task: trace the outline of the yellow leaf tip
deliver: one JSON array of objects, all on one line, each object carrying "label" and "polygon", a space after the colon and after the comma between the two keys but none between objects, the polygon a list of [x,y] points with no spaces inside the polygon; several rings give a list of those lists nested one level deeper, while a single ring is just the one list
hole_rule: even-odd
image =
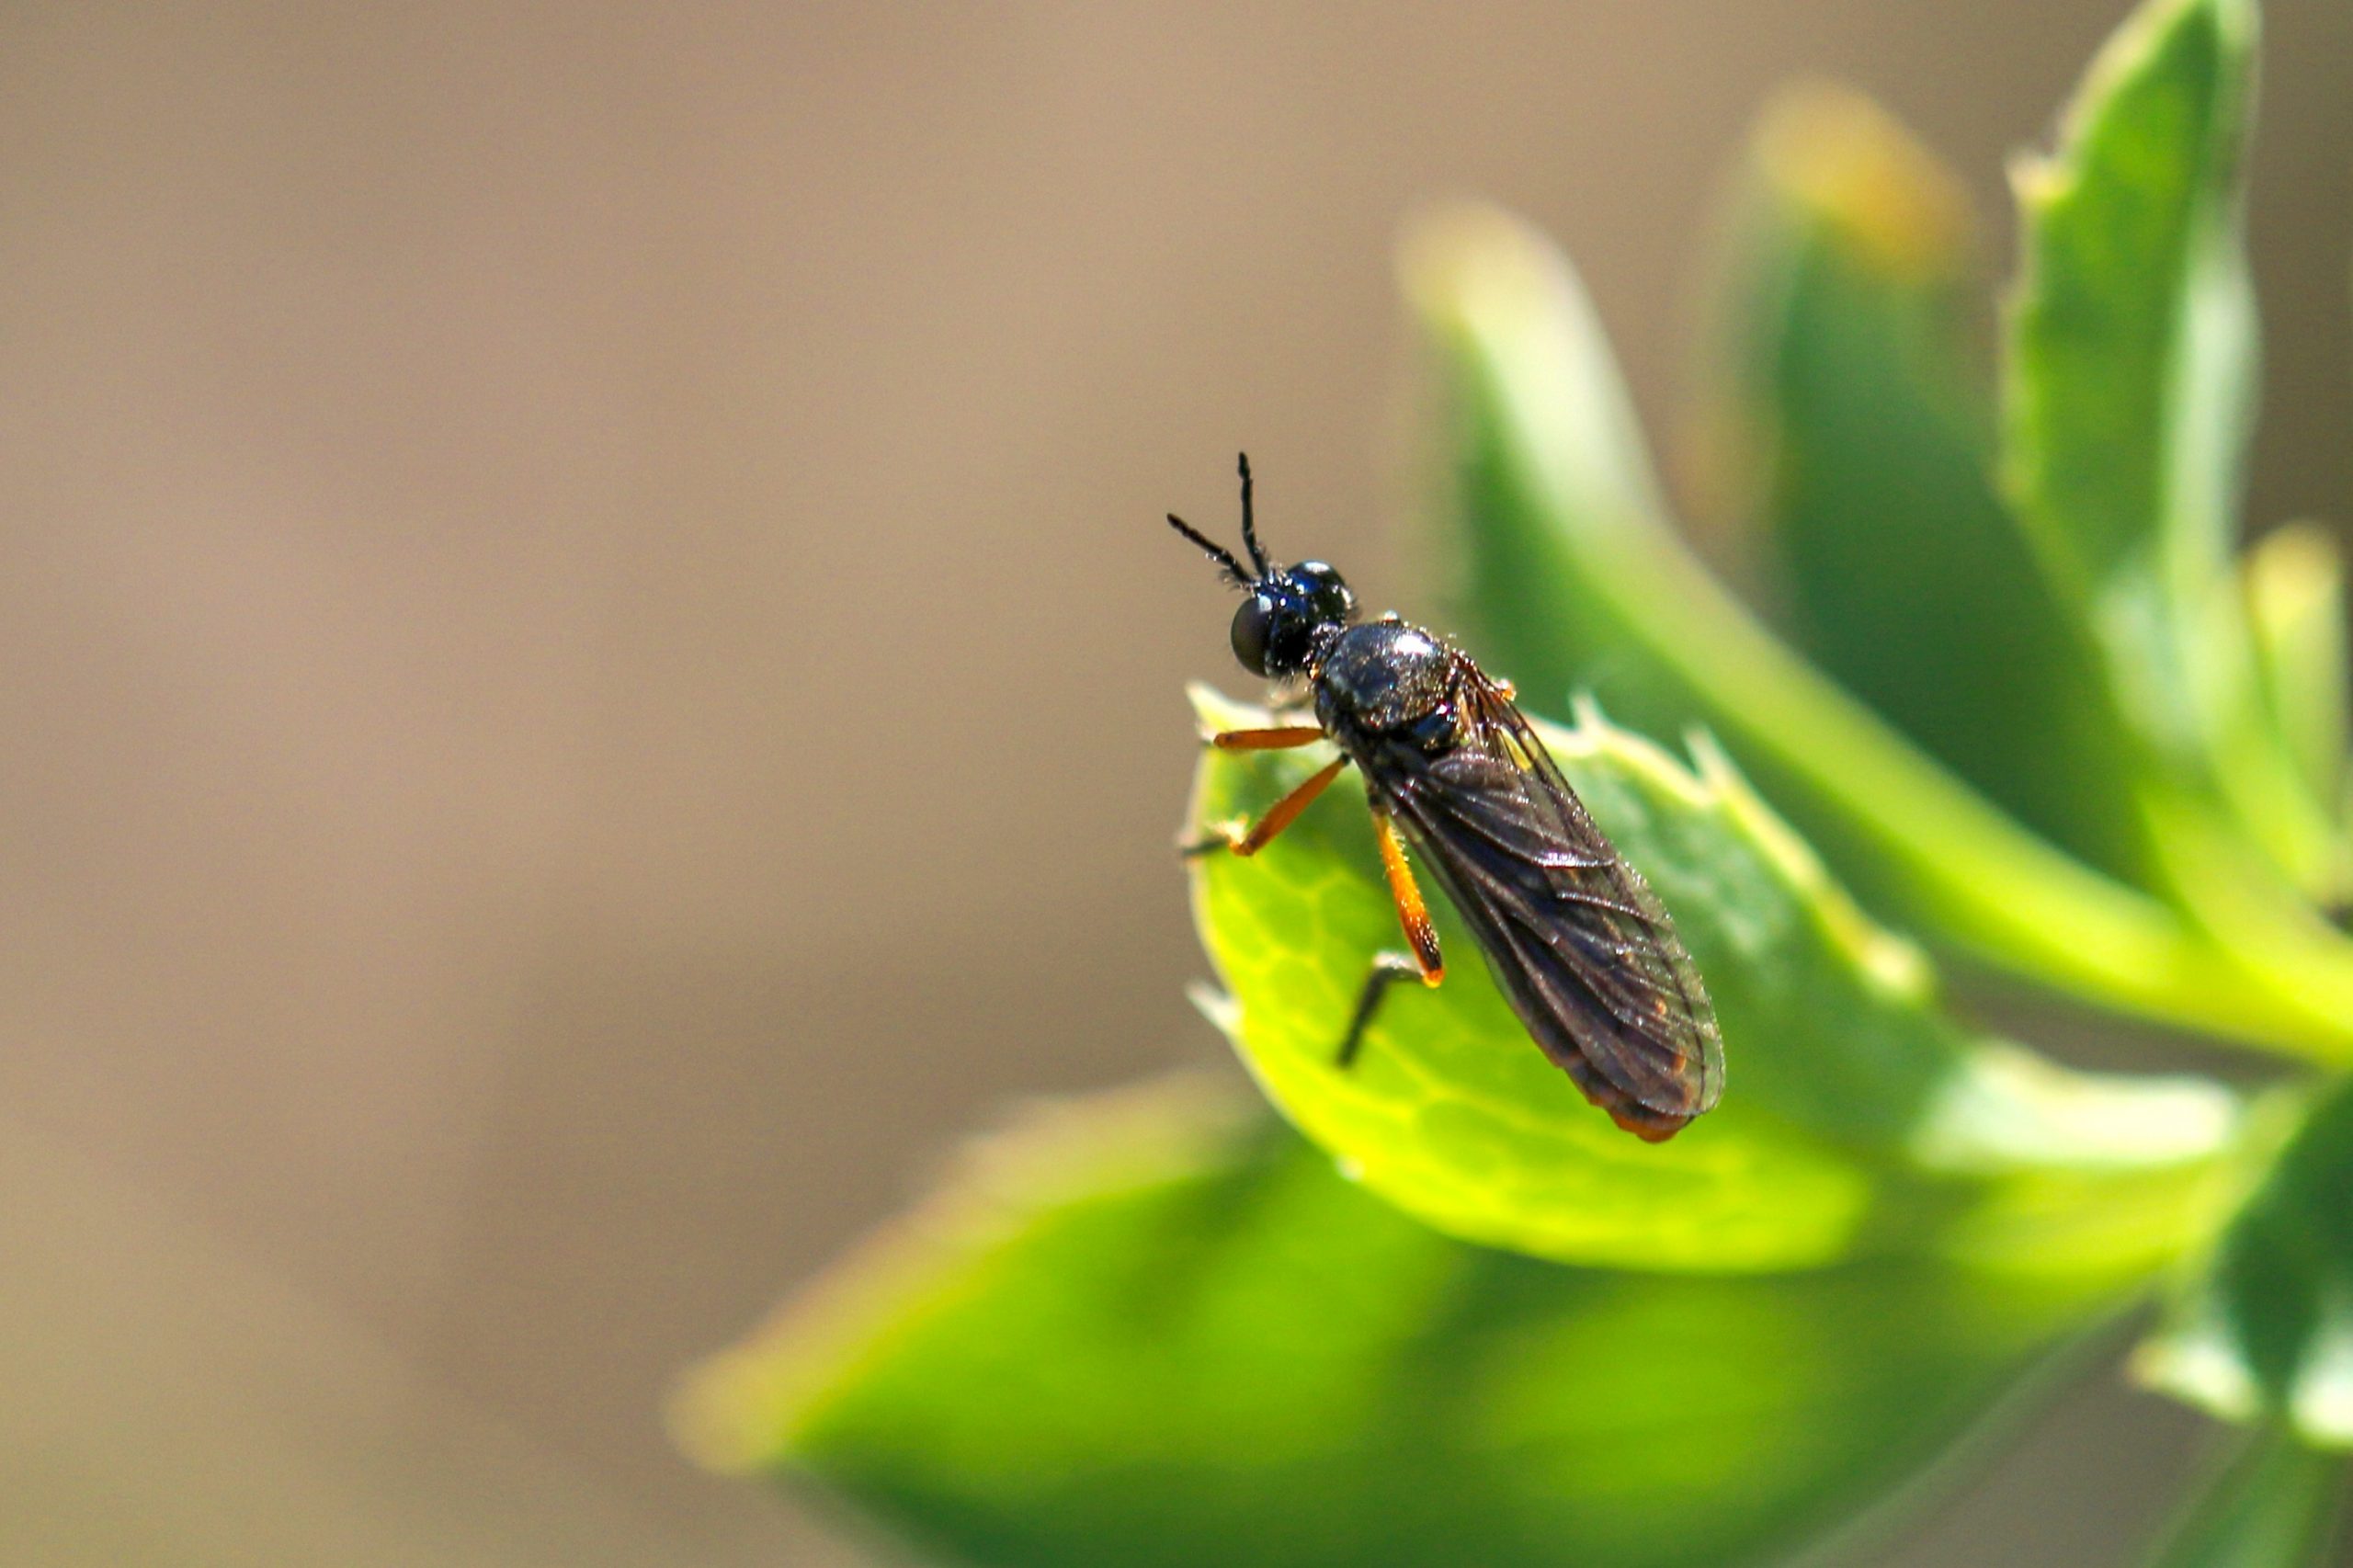
[{"label": "yellow leaf tip", "polygon": [[1566,263],[1551,242],[1531,224],[1499,207],[1483,203],[1461,203],[1426,210],[1408,222],[1397,251],[1397,269],[1401,290],[1419,315],[1432,323],[1451,323],[1483,333],[1513,330],[1547,314],[1567,272]]},{"label": "yellow leaf tip", "polygon": [[1879,268],[1906,280],[1934,279],[1954,273],[1968,252],[1973,225],[1967,196],[1960,181],[1902,125],[1869,97],[1842,85],[1816,80],[1786,89],[1769,105],[1758,135],[1758,162],[1769,186],[1838,229]]}]

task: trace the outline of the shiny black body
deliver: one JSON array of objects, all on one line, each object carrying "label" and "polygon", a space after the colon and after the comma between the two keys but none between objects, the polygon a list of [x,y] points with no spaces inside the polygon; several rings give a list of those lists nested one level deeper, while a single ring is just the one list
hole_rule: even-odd
[{"label": "shiny black body", "polygon": [[1425,631],[1392,618],[1345,629],[1326,642],[1322,656],[1307,667],[1318,722],[1361,764],[1366,760],[1350,739],[1366,747],[1403,741],[1418,755],[1436,755],[1459,741],[1457,666],[1461,658]]},{"label": "shiny black body", "polygon": [[[1305,686],[1320,730],[1363,775],[1375,817],[1393,825],[1454,903],[1505,994],[1539,1047],[1621,1127],[1650,1141],[1665,1140],[1719,1100],[1723,1073],[1720,1035],[1705,989],[1663,905],[1593,822],[1505,687],[1487,676],[1466,653],[1392,617],[1358,625],[1355,601],[1336,572],[1318,562],[1272,568],[1255,540],[1244,463],[1245,537],[1255,572],[1173,517],[1248,595],[1233,623],[1235,654],[1256,674]],[[1416,971],[1399,957],[1379,960],[1340,1052],[1347,1061],[1389,983]],[[1422,977],[1436,982],[1434,935]],[[1410,937],[1415,915],[1399,896]]]}]

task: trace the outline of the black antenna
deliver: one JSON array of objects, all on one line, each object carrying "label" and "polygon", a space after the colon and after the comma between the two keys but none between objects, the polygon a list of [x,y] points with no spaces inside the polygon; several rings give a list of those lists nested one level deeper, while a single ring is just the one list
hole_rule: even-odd
[{"label": "black antenna", "polygon": [[1245,452],[1238,454],[1237,463],[1242,493],[1242,532],[1245,544],[1259,575],[1267,575],[1268,569],[1267,560],[1256,537],[1253,506],[1253,481],[1248,459]]},{"label": "black antenna", "polygon": [[1247,587],[1254,579],[1243,570],[1239,562],[1229,551],[1214,542],[1173,514],[1168,514],[1166,519],[1174,528],[1206,552],[1211,560],[1220,565],[1224,575],[1237,586]]}]

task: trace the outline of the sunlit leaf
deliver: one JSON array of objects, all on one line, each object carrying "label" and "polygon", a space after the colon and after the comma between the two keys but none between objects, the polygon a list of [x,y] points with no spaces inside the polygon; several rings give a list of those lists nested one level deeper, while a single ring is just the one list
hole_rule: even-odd
[{"label": "sunlit leaf", "polygon": [[[2133,1269],[2181,1244],[2200,1184],[2235,1120],[2230,1099],[2210,1085],[2077,1077],[1969,1038],[1937,1008],[1933,977],[1920,955],[1871,926],[1719,756],[1698,775],[1592,714],[1574,731],[1545,730],[1555,756],[1598,823],[1665,902],[1707,983],[1722,1027],[1728,1069],[1722,1104],[1662,1146],[1620,1132],[1534,1047],[1439,899],[1439,929],[1454,959],[1443,987],[1393,992],[1354,1067],[1337,1070],[1333,1057],[1374,952],[1399,940],[1357,785],[1340,785],[1254,859],[1215,856],[1195,862],[1197,915],[1228,994],[1211,1006],[1277,1105],[1379,1192],[1455,1235],[1565,1260],[1670,1269],[1745,1270],[1815,1265],[1845,1256],[1943,1245],[2036,1267]],[[1260,812],[1322,758],[1204,749],[1194,820],[1205,825]],[[1205,727],[1220,730],[1266,722],[1266,715],[1196,692]]]},{"label": "sunlit leaf", "polygon": [[[2067,112],[2056,152],[2015,168],[2022,226],[2022,271],[2009,310],[2006,435],[2012,491],[2051,580],[2077,602],[2107,649],[2110,677],[2127,713],[2177,768],[2179,788],[2231,814],[2242,833],[2306,892],[2331,892],[2343,874],[2343,847],[2330,813],[2297,790],[2289,744],[2245,699],[2256,677],[2234,568],[2244,454],[2252,415],[2256,324],[2243,243],[2241,170],[2252,92],[2256,10],[2253,0],[2148,0],[2102,51]],[[2196,903],[2216,869],[2202,852],[2179,861],[2178,892]]]},{"label": "sunlit leaf", "polygon": [[[2007,428],[2013,481],[2029,528],[2059,574],[2098,606],[2104,631],[2120,638],[2161,628],[2181,635],[2177,616],[2191,617],[2234,550],[2239,472],[2249,417],[2254,331],[2238,231],[2240,165],[2256,18],[2249,0],[2151,0],[2108,43],[2064,116],[2059,147],[2050,157],[2020,159],[2013,173],[2025,224],[2022,274],[2011,304]],[[2189,690],[2171,648],[2157,646],[2123,661],[2173,676],[2172,699]]]},{"label": "sunlit leaf", "polygon": [[1488,666],[1516,680],[1531,709],[1557,713],[1582,688],[1647,733],[1669,735],[1703,722],[1804,835],[1876,911],[2021,974],[2107,1005],[2248,1040],[2338,1059],[2353,1055],[2353,968],[2334,981],[2305,934],[2290,930],[2260,952],[2223,947],[2174,907],[2097,873],[2023,828],[1930,759],[1769,634],[1699,565],[1671,533],[1604,339],[1564,261],[1526,226],[1488,210],[1430,219],[1405,247],[1406,288],[1427,334],[1446,404],[1452,518],[1442,540],[1462,570],[1458,631]]},{"label": "sunlit leaf", "polygon": [[1291,1135],[1193,1091],[1159,1090],[1071,1108],[986,1151],[929,1208],[824,1279],[771,1327],[700,1370],[681,1406],[682,1435],[710,1462],[820,1485],[939,1560],[1004,1568],[1367,1568],[1733,1565],[1777,1558],[1914,1476],[2115,1301],[2080,1280],[1891,1261],[1771,1278],[1627,1277],[1568,1269],[1450,1242],[1359,1190]]}]

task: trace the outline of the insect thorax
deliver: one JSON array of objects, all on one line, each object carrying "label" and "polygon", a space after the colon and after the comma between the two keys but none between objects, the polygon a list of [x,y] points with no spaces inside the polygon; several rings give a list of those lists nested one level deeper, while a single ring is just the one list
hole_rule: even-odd
[{"label": "insect thorax", "polygon": [[1427,631],[1400,622],[1381,621],[1352,627],[1338,638],[1314,674],[1315,706],[1319,719],[1329,732],[1387,734],[1402,731],[1449,709],[1454,684],[1454,655]]}]

